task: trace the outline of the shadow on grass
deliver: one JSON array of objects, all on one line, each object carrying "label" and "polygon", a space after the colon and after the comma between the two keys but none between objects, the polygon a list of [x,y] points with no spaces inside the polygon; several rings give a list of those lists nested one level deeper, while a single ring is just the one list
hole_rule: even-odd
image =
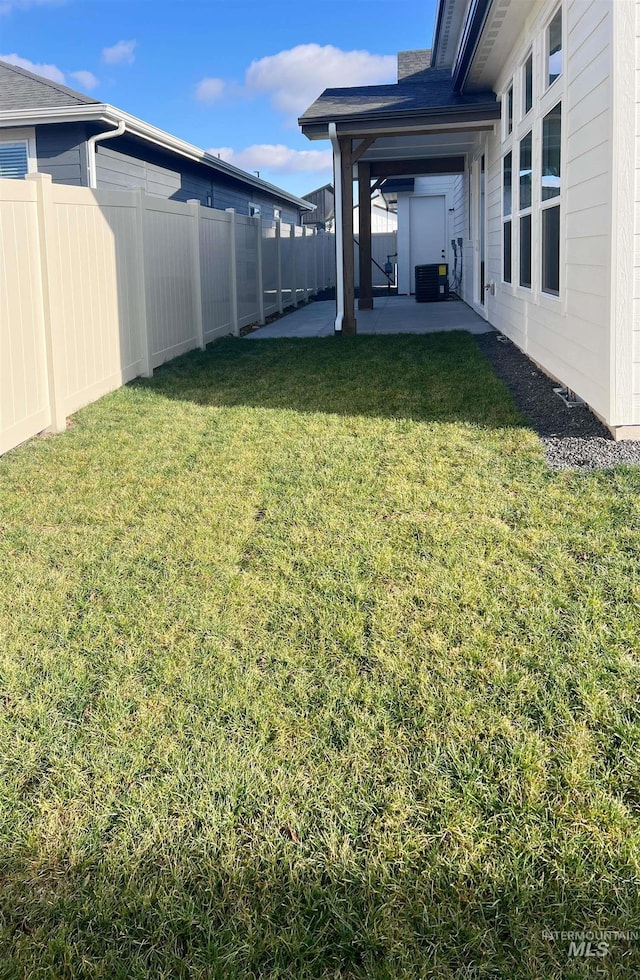
[{"label": "shadow on grass", "polygon": [[442,422],[462,422],[481,427],[501,428],[520,427],[524,424],[503,382],[498,379],[470,334],[462,331],[428,335],[370,336],[335,338],[251,340],[223,339],[213,344],[206,352],[194,352],[160,367],[152,380],[134,382],[151,388],[158,394],[171,399],[191,401],[203,406],[260,408],[341,415]]},{"label": "shadow on grass", "polygon": [[226,870],[213,857],[159,854],[128,868],[125,862],[105,873],[101,855],[73,868],[4,864],[1,945],[4,976],[41,976],[130,978],[135,977],[303,978],[336,977],[378,978],[413,977],[578,978],[596,975],[636,978],[640,967],[639,944],[628,938],[610,938],[605,956],[570,950],[567,938],[547,935],[567,930],[634,929],[631,921],[607,919],[612,897],[594,881],[589,893],[550,876],[542,865],[520,882],[496,862],[471,876],[448,860],[442,842],[425,856],[422,870],[416,854],[402,866],[381,867],[379,862],[342,865],[334,855],[305,853],[304,845],[282,838],[265,860]]}]

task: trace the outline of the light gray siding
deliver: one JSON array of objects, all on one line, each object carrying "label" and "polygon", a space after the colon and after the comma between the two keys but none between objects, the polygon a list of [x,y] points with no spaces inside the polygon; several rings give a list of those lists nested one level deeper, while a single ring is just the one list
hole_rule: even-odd
[{"label": "light gray siding", "polygon": [[234,208],[239,214],[248,215],[250,203],[259,206],[262,216],[266,219],[274,218],[274,208],[280,207],[282,221],[300,223],[300,216],[291,206],[232,179],[227,180],[207,168],[155,150],[126,137],[96,144],[96,168],[99,187],[107,189],[128,189],[141,186],[150,194],[168,199],[183,201],[197,198],[203,205],[221,209]]}]

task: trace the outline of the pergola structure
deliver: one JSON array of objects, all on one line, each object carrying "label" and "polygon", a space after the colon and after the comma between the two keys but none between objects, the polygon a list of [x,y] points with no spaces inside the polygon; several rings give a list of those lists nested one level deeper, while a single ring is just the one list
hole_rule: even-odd
[{"label": "pergola structure", "polygon": [[398,84],[326,90],[299,120],[303,133],[311,140],[330,139],[333,146],[336,218],[337,294],[336,332],[356,333],[353,233],[353,183],[357,179],[360,215],[359,244],[359,309],[370,309],[373,305],[371,258],[371,194],[386,178],[460,174],[465,172],[469,156],[477,145],[478,136],[493,131],[500,116],[500,105],[492,91],[482,91],[462,94],[455,89],[451,71],[418,64]]}]

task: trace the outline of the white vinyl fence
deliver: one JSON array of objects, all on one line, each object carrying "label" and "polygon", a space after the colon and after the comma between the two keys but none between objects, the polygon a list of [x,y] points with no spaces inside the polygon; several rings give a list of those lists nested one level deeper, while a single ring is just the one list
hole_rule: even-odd
[{"label": "white vinyl fence", "polygon": [[150,376],[157,365],[227,334],[239,335],[241,328],[303,301],[321,289],[335,285],[335,249],[333,236],[306,228],[201,207],[198,202],[179,203],[149,196],[140,190],[124,191],[94,190],[54,184],[47,175],[32,174],[23,181],[0,179],[0,454],[42,430],[63,431],[69,414],[139,375]]},{"label": "white vinyl fence", "polygon": [[[389,286],[389,280],[383,271],[388,256],[394,256],[389,259],[393,267],[392,277],[392,285],[395,285],[396,279],[397,249],[397,231],[385,232],[372,233],[372,286]],[[359,287],[359,235],[355,234],[354,238],[355,266],[355,285]]]}]

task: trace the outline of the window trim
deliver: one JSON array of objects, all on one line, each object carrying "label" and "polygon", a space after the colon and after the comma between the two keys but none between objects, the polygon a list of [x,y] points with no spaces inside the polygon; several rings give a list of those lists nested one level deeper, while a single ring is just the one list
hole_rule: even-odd
[{"label": "window trim", "polygon": [[34,127],[21,128],[4,128],[0,129],[0,145],[4,143],[25,143],[27,152],[27,173],[33,173],[37,172],[37,161],[35,131]]},{"label": "window trim", "polygon": [[[528,115],[533,111],[535,100],[535,63],[533,47],[529,47],[528,51],[521,63],[521,69],[520,73],[521,83],[521,121],[525,120]],[[526,73],[528,62],[531,62],[531,105],[527,110],[526,106]]]},{"label": "window trim", "polygon": [[[514,161],[513,146],[510,146],[508,150],[503,154],[501,159],[502,165],[501,169],[502,185],[502,238],[501,245],[502,251],[501,280],[504,285],[513,286],[514,248],[514,228],[513,224],[514,214]],[[510,209],[507,213],[505,207],[505,165],[509,155],[511,159]],[[505,229],[507,224],[511,225],[510,232],[510,248],[509,265],[511,276],[510,280],[505,278]]]},{"label": "window trim", "polygon": [[[536,259],[539,263],[540,283],[540,295],[556,301],[563,299],[563,229],[562,222],[563,214],[562,205],[564,196],[562,183],[564,155],[565,121],[563,107],[565,100],[563,95],[548,111],[541,115],[539,123],[540,129],[539,162],[540,166],[538,194],[538,201],[539,251]],[[560,109],[560,182],[559,193],[545,200],[542,195],[542,190],[544,142],[544,119],[559,106]],[[558,208],[559,241],[558,246],[558,292],[544,288],[544,212],[554,207]]]},{"label": "window trim", "polygon": [[[534,268],[534,247],[533,232],[534,218],[533,220],[535,185],[534,177],[535,169],[534,162],[535,158],[533,126],[518,141],[518,149],[517,212],[518,256],[517,272],[519,288],[527,290],[530,294],[533,290]],[[522,209],[521,205],[521,144],[528,136],[530,140],[531,171],[530,204]],[[530,217],[530,239],[529,246],[530,266],[529,273],[531,282],[527,285],[522,283],[522,240],[521,236],[522,218]]]},{"label": "window trim", "polygon": [[[565,68],[564,61],[566,54],[566,50],[564,34],[565,28],[565,17],[562,2],[555,7],[555,8],[546,22],[543,33],[544,76],[544,86],[543,90],[545,94],[563,77]],[[559,13],[561,16],[561,41],[562,63],[561,70],[554,80],[549,83],[549,61],[550,55],[549,32],[552,23]]]},{"label": "window trim", "polygon": [[[503,142],[513,136],[515,120],[514,117],[514,80],[512,77],[503,92],[502,101],[502,136]],[[511,110],[509,113],[509,102],[511,102]],[[511,122],[511,128],[509,128],[509,122]]]}]

